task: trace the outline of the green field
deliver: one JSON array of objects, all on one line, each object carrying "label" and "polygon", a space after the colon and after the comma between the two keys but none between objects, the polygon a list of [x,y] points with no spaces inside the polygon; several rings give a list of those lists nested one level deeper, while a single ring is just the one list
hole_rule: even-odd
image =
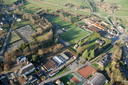
[{"label": "green field", "polygon": [[64,5],[68,3],[72,3],[73,5],[80,6],[84,6],[88,7],[88,4],[83,0],[63,0],[65,1],[61,0],[41,0],[44,1],[51,3],[62,5]]},{"label": "green field", "polygon": [[31,23],[30,21],[22,21],[18,22],[15,22],[13,28],[12,27],[13,30],[21,27],[29,24],[30,26],[31,24],[32,28],[36,28],[36,25]]},{"label": "green field", "polygon": [[67,22],[66,22],[58,17],[51,17],[46,19],[50,20],[49,21],[57,25],[58,26],[58,30],[59,29],[66,27],[70,29],[66,32],[60,35],[60,37],[66,41],[67,41],[73,44],[74,43],[84,37],[85,37],[91,33],[85,31],[80,28],[77,27],[71,23]]},{"label": "green field", "polygon": [[10,43],[12,43],[21,39],[14,31],[11,33]]},{"label": "green field", "polygon": [[69,31],[59,36],[63,38],[61,39],[65,39],[64,40],[69,42],[73,44],[77,42],[79,40],[85,37],[91,33],[85,32],[87,31],[82,30],[79,28],[78,28],[74,25],[72,25]]}]

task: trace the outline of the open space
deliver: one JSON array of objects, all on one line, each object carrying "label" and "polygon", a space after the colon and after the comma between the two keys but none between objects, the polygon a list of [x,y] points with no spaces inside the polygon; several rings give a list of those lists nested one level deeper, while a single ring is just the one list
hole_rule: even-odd
[{"label": "open space", "polygon": [[14,31],[11,33],[10,43],[16,42],[17,41],[21,39]]},{"label": "open space", "polygon": [[83,82],[75,75],[72,73],[70,74],[69,74],[60,78],[60,80],[64,82],[65,85],[67,85],[67,83],[70,83],[70,85],[82,85]]},{"label": "open space", "polygon": [[49,21],[57,25],[58,27],[58,29],[63,29],[61,28],[67,27],[68,29],[68,31],[63,33],[63,34],[60,35],[60,37],[66,41],[71,42],[69,43],[73,44],[82,38],[83,38],[89,35],[90,33],[86,31],[81,29],[82,28],[77,27],[71,23],[67,22],[66,22],[58,17],[51,17],[46,19],[50,20]]}]

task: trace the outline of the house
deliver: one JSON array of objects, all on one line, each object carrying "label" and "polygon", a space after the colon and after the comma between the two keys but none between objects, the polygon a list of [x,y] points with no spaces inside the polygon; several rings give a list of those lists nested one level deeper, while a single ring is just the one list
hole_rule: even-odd
[{"label": "house", "polygon": [[27,61],[27,58],[25,56],[21,56],[17,58],[16,59],[17,63],[19,64],[19,63]]},{"label": "house", "polygon": [[58,85],[64,85],[64,83],[58,79],[57,79],[55,83]]},{"label": "house", "polygon": [[104,31],[106,30],[106,28],[96,23],[92,24],[92,25]]},{"label": "house", "polygon": [[18,74],[20,75],[25,74],[23,75],[27,75],[33,72],[34,72],[35,68],[33,64],[31,63],[27,64],[27,65],[22,67],[19,71]]},{"label": "house", "polygon": [[49,71],[48,72],[57,68],[58,67],[57,64],[52,60],[50,59],[42,63],[43,65],[43,69],[44,67],[45,71]]},{"label": "house", "polygon": [[34,76],[32,75],[28,77],[27,81],[30,85],[31,82],[31,84],[37,81],[37,78]]},{"label": "house", "polygon": [[107,80],[105,76],[104,75],[100,73],[96,73],[96,74],[92,76],[89,80],[84,82],[83,85],[104,85],[105,81]]},{"label": "house", "polygon": [[76,49],[80,46],[77,44],[76,44],[74,45],[74,49]]},{"label": "house", "polygon": [[116,30],[112,29],[108,29],[108,33],[110,33],[110,34],[118,36],[118,32]]},{"label": "house", "polygon": [[65,61],[69,60],[69,58],[66,54],[62,53],[60,55]]},{"label": "house", "polygon": [[97,39],[95,42],[101,45],[105,44],[105,41],[103,40]]},{"label": "house", "polygon": [[66,62],[69,58],[68,56],[63,53],[59,54],[61,55],[55,56],[52,58],[58,65],[60,65]]},{"label": "house", "polygon": [[82,21],[86,23],[86,24],[90,24],[89,25],[94,23],[95,22],[89,19],[83,19]]},{"label": "house", "polygon": [[50,72],[49,75],[51,77],[58,73],[60,71],[52,71],[54,72]]},{"label": "house", "polygon": [[111,59],[111,57],[110,56],[106,54],[98,63],[99,65],[103,67],[107,65],[107,64]]},{"label": "house", "polygon": [[89,65],[87,65],[87,66],[82,68],[79,70],[78,71],[79,74],[86,78],[87,78],[91,75],[95,74],[96,72],[96,70]]},{"label": "house", "polygon": [[103,21],[101,23],[106,26],[110,25],[107,23],[108,22]]},{"label": "house", "polygon": [[5,76],[7,75],[3,74],[1,75],[0,76],[0,80],[5,79],[7,77]]},{"label": "house", "polygon": [[63,31],[68,31],[69,28],[67,27],[62,28]]}]

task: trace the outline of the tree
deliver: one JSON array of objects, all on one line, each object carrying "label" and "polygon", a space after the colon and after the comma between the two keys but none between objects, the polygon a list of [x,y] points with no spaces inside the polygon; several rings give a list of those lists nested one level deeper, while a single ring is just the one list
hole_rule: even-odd
[{"label": "tree", "polygon": [[78,55],[79,54],[83,54],[81,53],[85,50],[84,49],[83,47],[78,47],[77,50]]},{"label": "tree", "polygon": [[35,61],[33,62],[37,61],[38,58],[37,55],[32,55],[32,61]]},{"label": "tree", "polygon": [[43,55],[44,53],[45,52],[41,49],[38,49],[38,55]]},{"label": "tree", "polygon": [[82,42],[81,39],[78,43],[79,46],[82,46]]},{"label": "tree", "polygon": [[46,78],[46,76],[41,76],[41,80],[43,80],[43,82]]},{"label": "tree", "polygon": [[82,58],[86,60],[87,59],[89,55],[88,50],[85,50],[83,54],[82,53]]},{"label": "tree", "polygon": [[93,50],[91,50],[90,55],[91,58],[94,58],[95,56],[95,51]]},{"label": "tree", "polygon": [[4,0],[0,0],[0,4],[5,2],[4,1]]}]

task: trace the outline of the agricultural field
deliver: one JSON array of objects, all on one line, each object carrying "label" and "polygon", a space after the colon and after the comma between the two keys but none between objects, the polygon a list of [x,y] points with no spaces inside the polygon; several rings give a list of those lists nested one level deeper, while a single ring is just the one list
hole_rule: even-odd
[{"label": "agricultural field", "polygon": [[58,27],[56,28],[61,29],[65,27],[68,28],[68,31],[63,33],[63,34],[60,35],[60,37],[66,41],[71,42],[69,43],[73,44],[82,38],[85,37],[90,34],[90,33],[86,31],[81,29],[82,28],[77,27],[71,23],[67,22],[66,22],[58,17],[51,17],[46,19],[50,20],[49,21],[57,25]]},{"label": "agricultural field", "polygon": [[83,0],[78,0],[80,1],[76,0],[64,0],[66,1],[60,0],[41,0],[44,1],[51,3],[62,5],[64,5],[68,3],[72,3],[74,5],[79,6],[83,6],[88,7],[88,4]]},{"label": "agricultural field", "polygon": [[10,43],[16,42],[17,41],[21,39],[14,31],[11,33]]}]

